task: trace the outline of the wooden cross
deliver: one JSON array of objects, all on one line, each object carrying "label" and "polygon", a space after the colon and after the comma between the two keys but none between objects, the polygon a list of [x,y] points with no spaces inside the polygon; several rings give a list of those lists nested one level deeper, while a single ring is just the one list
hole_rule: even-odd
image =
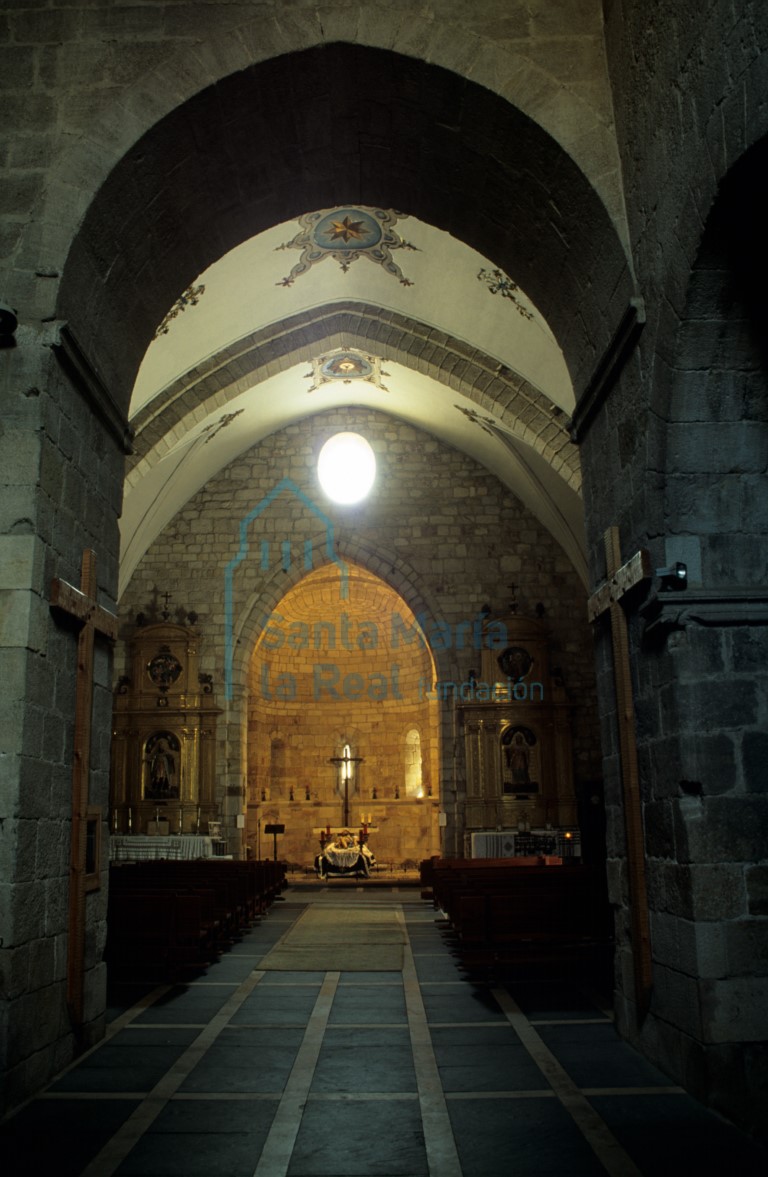
[{"label": "wooden cross", "polygon": [[627,592],[651,577],[650,554],[643,548],[622,566],[618,527],[612,526],[604,534],[607,580],[590,598],[588,604],[588,616],[591,623],[608,610],[610,614],[614,673],[627,850],[627,861],[636,1004],[641,1018],[648,1011],[652,981],[650,935],[645,868],[645,856],[639,783],[634,707],[629,650],[627,618],[620,602]]},{"label": "wooden cross", "polygon": [[348,751],[348,746],[345,746],[344,753],[341,757],[335,757],[329,758],[329,762],[341,766],[342,779],[344,783],[343,821],[345,826],[349,824],[349,782],[351,778],[351,770],[353,765],[357,765],[364,762],[364,758],[360,757],[352,757]]},{"label": "wooden cross", "polygon": [[74,742],[68,931],[67,1000],[71,1020],[76,1030],[83,1025],[84,993],[85,904],[87,849],[86,839],[87,828],[92,716],[94,643],[96,633],[113,641],[117,638],[117,617],[99,605],[96,599],[97,588],[95,554],[91,549],[84,549],[82,558],[80,590],[60,579],[53,579],[51,587],[51,608],[75,624],[78,630]]}]

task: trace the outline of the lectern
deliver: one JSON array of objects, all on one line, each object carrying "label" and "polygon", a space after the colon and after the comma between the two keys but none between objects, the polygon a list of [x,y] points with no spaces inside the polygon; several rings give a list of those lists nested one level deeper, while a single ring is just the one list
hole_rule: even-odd
[{"label": "lectern", "polygon": [[274,860],[277,861],[277,835],[285,833],[285,824],[271,823],[273,824],[266,824],[264,828],[265,834],[273,834]]}]

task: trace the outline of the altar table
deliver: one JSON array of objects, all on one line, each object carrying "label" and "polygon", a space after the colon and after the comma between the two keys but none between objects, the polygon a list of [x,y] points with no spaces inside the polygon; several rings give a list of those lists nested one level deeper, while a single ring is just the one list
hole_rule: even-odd
[{"label": "altar table", "polygon": [[371,866],[375,865],[375,859],[368,846],[364,842],[361,846],[356,839],[352,845],[347,844],[344,844],[330,842],[326,844],[323,852],[315,858],[315,869],[320,878],[325,878],[331,876],[346,876],[369,877]]},{"label": "altar table", "polygon": [[213,856],[213,845],[211,837],[199,835],[163,836],[133,835],[111,835],[110,840],[110,860],[115,861],[140,861],[158,859],[192,859],[209,858]]}]

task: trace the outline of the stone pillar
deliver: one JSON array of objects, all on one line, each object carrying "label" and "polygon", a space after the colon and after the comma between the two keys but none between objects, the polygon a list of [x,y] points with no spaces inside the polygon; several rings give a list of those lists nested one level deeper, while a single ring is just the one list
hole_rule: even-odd
[{"label": "stone pillar", "polygon": [[0,1055],[5,1061],[2,1108],[9,1108],[29,1096],[104,1031],[105,973],[101,963],[106,927],[106,849],[111,708],[111,656],[99,645],[95,662],[94,723],[91,756],[90,803],[103,806],[100,888],[88,893],[86,907],[85,1026],[76,1039],[66,1005],[67,917],[77,634],[54,621],[49,609],[50,582],[54,576],[79,584],[81,549],[92,546],[98,554],[99,595],[105,605],[114,606],[122,467],[120,444],[52,352],[61,337],[20,328],[16,346],[5,351],[0,369],[2,421],[0,436],[0,475],[4,484],[0,500],[0,669],[4,693],[0,734],[4,820],[0,826],[0,973],[3,978]]}]

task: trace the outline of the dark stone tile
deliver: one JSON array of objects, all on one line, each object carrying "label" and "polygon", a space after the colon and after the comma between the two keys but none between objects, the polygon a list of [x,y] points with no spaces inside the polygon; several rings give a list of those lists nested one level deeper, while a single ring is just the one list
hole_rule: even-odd
[{"label": "dark stone tile", "polygon": [[139,1046],[185,1046],[191,1044],[198,1036],[200,1032],[196,1027],[169,1027],[137,1026],[132,1025],[119,1032],[103,1045],[132,1047]]},{"label": "dark stone tile", "polygon": [[213,1017],[229,999],[234,991],[232,987],[194,987],[176,986],[135,1019],[135,1024],[192,1023],[197,1024],[209,1022]]},{"label": "dark stone tile", "polygon": [[324,981],[325,974],[321,972],[275,971],[267,971],[259,984],[259,989],[272,986],[299,985],[313,986],[316,994]]},{"label": "dark stone tile", "polygon": [[373,1101],[362,1099],[340,1102],[310,1101],[306,1106],[288,1171],[288,1177],[359,1177],[363,1173],[368,1177],[426,1177],[428,1169],[418,1101]]},{"label": "dark stone tile", "polygon": [[549,1090],[549,1083],[519,1041],[511,1027],[500,1023],[499,1027],[433,1027],[430,1032],[442,1085],[445,1091],[502,1091]]},{"label": "dark stone tile", "polygon": [[507,1173],[522,1177],[604,1177],[605,1171],[570,1116],[555,1098],[527,1099],[449,1100],[447,1105],[461,1163],[463,1177],[499,1177]]},{"label": "dark stone tile", "polygon": [[327,1028],[312,1084],[312,1092],[416,1092],[416,1083],[411,1044],[407,1026],[397,1027],[356,1029],[352,1034],[342,1029]]},{"label": "dark stone tile", "polygon": [[570,1018],[603,1017],[602,1012],[591,997],[575,987],[557,982],[510,986],[509,992],[528,1018]]},{"label": "dark stone tile", "polygon": [[581,1087],[669,1086],[672,1081],[619,1038],[611,1023],[605,1025],[537,1026],[537,1032],[576,1084]]},{"label": "dark stone tile", "polygon": [[282,1027],[278,1030],[243,1028],[239,1030],[225,1030],[210,1047],[182,1084],[180,1090],[186,1092],[232,1092],[279,1093],[283,1091],[303,1038],[303,1029]]},{"label": "dark stone tile", "polygon": [[0,1126],[0,1151],[3,1172],[13,1177],[39,1177],[43,1174],[54,1174],[58,1177],[77,1177],[91,1160],[122,1125],[138,1105],[135,1100],[53,1100],[39,1099],[31,1102]]},{"label": "dark stone tile", "polygon": [[402,987],[402,973],[391,971],[378,971],[364,972],[342,971],[340,975],[339,987],[372,984]]},{"label": "dark stone tile", "polygon": [[304,987],[300,989],[272,986],[262,988],[258,985],[232,1017],[231,1024],[274,1025],[306,1025],[314,1008],[319,988]]},{"label": "dark stone tile", "polygon": [[428,1022],[455,1022],[506,1021],[498,1004],[488,990],[471,988],[464,983],[448,989],[438,985],[432,989],[426,983],[422,988],[422,996]]},{"label": "dark stone tile", "polygon": [[116,1171],[120,1177],[252,1177],[278,1104],[274,1101],[195,1101],[171,1101],[149,1130],[139,1141]]},{"label": "dark stone tile", "polygon": [[218,1135],[230,1133],[262,1134],[266,1137],[280,1101],[262,1100],[208,1100],[202,1099],[172,1099],[153,1123],[149,1134],[201,1134]]},{"label": "dark stone tile", "polygon": [[258,967],[258,963],[253,957],[244,955],[228,955],[221,958],[207,969],[204,979],[209,982],[230,982],[239,983],[244,980]]},{"label": "dark stone tile", "polygon": [[329,1020],[330,1024],[400,1022],[407,1022],[404,995],[401,987],[351,985],[336,990]]},{"label": "dark stone tile", "polygon": [[737,1173],[742,1177],[761,1177],[768,1169],[768,1157],[759,1145],[707,1110],[687,1095],[648,1095],[644,1096],[608,1096],[590,1097],[590,1102],[641,1170],[657,1177],[677,1177],[682,1172],[709,1174]]},{"label": "dark stone tile", "polygon": [[51,1086],[51,1091],[103,1092],[142,1092],[151,1090],[185,1050],[185,1045],[165,1046],[142,1044],[114,1046],[111,1042],[103,1045],[85,1059],[81,1064],[70,1070]]},{"label": "dark stone tile", "polygon": [[457,981],[461,979],[461,973],[458,964],[451,957],[431,956],[420,956],[414,953],[414,962],[417,978],[421,981]]}]

